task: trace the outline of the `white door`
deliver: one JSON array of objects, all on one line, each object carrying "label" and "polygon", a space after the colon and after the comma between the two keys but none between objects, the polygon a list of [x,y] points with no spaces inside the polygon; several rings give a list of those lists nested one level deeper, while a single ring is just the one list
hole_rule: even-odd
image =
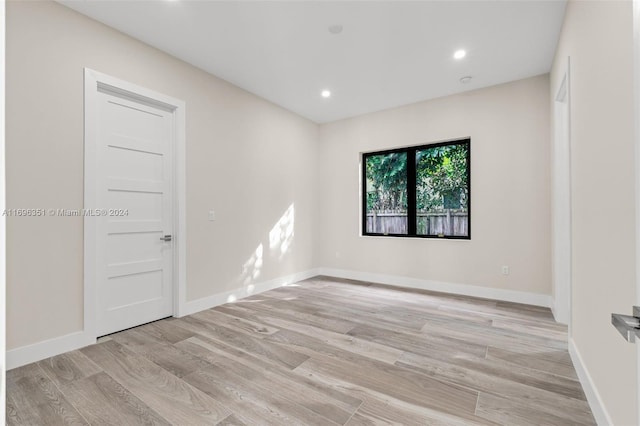
[{"label": "white door", "polygon": [[96,329],[97,337],[172,315],[173,311],[172,267],[173,263],[172,194],[172,145],[174,138],[174,116],[171,110],[111,90],[107,87],[98,87],[97,101],[96,162],[96,193],[95,204],[101,211],[88,213],[96,215]]}]

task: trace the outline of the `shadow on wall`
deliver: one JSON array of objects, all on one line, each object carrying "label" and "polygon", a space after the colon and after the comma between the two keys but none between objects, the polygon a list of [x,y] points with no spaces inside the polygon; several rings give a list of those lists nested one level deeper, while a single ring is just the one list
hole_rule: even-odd
[{"label": "shadow on wall", "polygon": [[[270,257],[274,258],[277,262],[281,262],[290,253],[294,239],[295,215],[295,208],[293,202],[286,210],[268,233],[269,247],[269,251]],[[252,253],[242,267],[242,272],[238,280],[242,283],[244,296],[250,296],[255,290],[255,283],[261,275],[265,260],[265,255],[264,244],[260,243]],[[235,302],[238,297],[234,294],[227,296],[227,303]]]}]

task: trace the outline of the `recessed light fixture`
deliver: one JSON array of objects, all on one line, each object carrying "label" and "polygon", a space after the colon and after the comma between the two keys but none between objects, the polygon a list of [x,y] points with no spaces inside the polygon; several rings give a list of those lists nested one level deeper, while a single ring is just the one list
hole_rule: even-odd
[{"label": "recessed light fixture", "polygon": [[332,34],[336,35],[341,33],[343,30],[343,26],[339,24],[333,24],[335,25],[331,25],[328,27],[328,31]]},{"label": "recessed light fixture", "polygon": [[466,51],[462,49],[455,51],[454,55],[453,55],[455,59],[459,59],[457,60],[464,58],[466,55]]},{"label": "recessed light fixture", "polygon": [[469,83],[472,79],[472,77],[470,76],[466,76],[459,79],[460,83],[465,84]]},{"label": "recessed light fixture", "polygon": [[329,98],[331,96],[331,92],[328,90],[324,90],[321,92],[321,96],[324,98]]}]

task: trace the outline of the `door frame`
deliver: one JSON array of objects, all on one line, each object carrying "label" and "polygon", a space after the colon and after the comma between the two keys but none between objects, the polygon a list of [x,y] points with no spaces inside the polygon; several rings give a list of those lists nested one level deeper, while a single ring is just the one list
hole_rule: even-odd
[{"label": "door frame", "polygon": [[[6,373],[7,368],[6,357],[6,217],[2,216],[0,219],[0,319],[0,361],[0,372],[2,376],[0,379],[0,401],[6,401]],[[0,31],[0,210],[4,211],[6,207],[6,169],[5,164],[6,160],[5,139],[5,132],[6,128],[5,123],[5,86],[6,82],[5,73],[5,41],[6,43],[5,30]],[[6,23],[5,10],[6,6],[4,0],[0,0],[0,28],[6,28]],[[5,404],[0,404],[0,418],[5,418],[6,408]]]},{"label": "door frame", "polygon": [[[105,207],[97,205],[97,195],[94,190],[98,176],[94,167],[98,159],[97,148],[99,88],[107,88],[110,92],[120,94],[132,100],[172,110],[174,118],[173,153],[173,180],[172,184],[173,198],[173,274],[172,278],[173,294],[173,316],[180,317],[185,312],[186,294],[186,189],[185,145],[186,141],[185,115],[185,102],[180,100],[99,72],[84,67],[84,211]],[[98,249],[96,240],[97,226],[95,218],[84,215],[84,333],[87,344],[95,343],[97,336],[97,268]]]},{"label": "door frame", "polygon": [[[635,248],[636,252],[635,269],[635,305],[640,307],[640,195],[640,150],[640,63],[640,0],[633,0],[633,85],[634,103],[633,107],[634,127],[634,169],[635,191]],[[640,421],[640,343],[636,343],[636,413],[638,421]]]},{"label": "door frame", "polygon": [[[554,119],[552,153],[552,218],[553,222],[552,245],[552,275],[554,290],[554,299],[553,314],[557,322],[568,325],[569,335],[571,335],[572,251],[572,226],[571,213],[572,205],[571,201],[572,193],[571,151],[570,100],[570,58],[567,56],[562,79],[559,86],[554,92],[553,105],[553,115]],[[559,264],[566,265],[567,269],[567,276],[559,277],[556,269]],[[557,201],[558,197],[569,202],[561,205]],[[567,226],[566,232],[560,232],[559,225]]]}]

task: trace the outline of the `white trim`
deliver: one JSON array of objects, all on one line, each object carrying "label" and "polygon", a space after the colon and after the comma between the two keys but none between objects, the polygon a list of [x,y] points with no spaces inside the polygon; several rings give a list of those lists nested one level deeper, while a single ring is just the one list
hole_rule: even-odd
[{"label": "white trim", "polygon": [[326,268],[319,268],[320,275],[346,279],[350,279],[402,287],[412,288],[440,292],[505,301],[547,307],[552,307],[552,299],[549,295],[472,285],[420,279],[407,277],[363,272],[358,271]]},{"label": "white trim", "polygon": [[[94,167],[88,167],[89,161],[93,162],[97,155],[95,144],[88,144],[88,140],[95,140],[97,129],[97,86],[98,78],[93,71],[85,68],[84,73],[84,198],[83,203],[84,207],[97,205],[96,192],[89,187],[88,182],[96,182]],[[96,273],[95,257],[87,254],[93,251],[96,244],[96,223],[85,218],[83,231],[84,235],[83,240],[83,260],[84,270],[83,275],[84,301],[83,330],[87,339],[95,338],[96,320],[95,314],[96,310],[96,295],[94,285],[89,284],[95,281]],[[35,346],[30,344],[29,348]]]},{"label": "white trim", "polygon": [[7,351],[6,356],[7,366],[7,370],[19,367],[24,365],[87,346],[95,342],[87,339],[85,331],[80,331],[74,333],[32,344]]},{"label": "white trim", "polygon": [[[0,401],[6,401],[6,356],[5,352],[6,348],[6,219],[4,216],[0,218],[0,372],[1,376],[0,381]],[[6,194],[5,185],[5,89],[5,32],[3,29],[0,33],[0,210],[4,210],[6,206],[5,199]],[[0,0],[0,28],[5,29],[5,0]],[[5,418],[5,404],[0,402],[0,418]]]},{"label": "white trim", "polygon": [[553,315],[557,322],[568,325],[571,329],[571,285],[572,277],[571,252],[572,230],[571,211],[572,207],[571,198],[572,191],[571,166],[570,91],[570,58],[567,57],[561,82],[555,93],[552,109],[554,124],[552,138],[551,156],[552,162],[552,219],[553,223],[552,244],[552,274],[554,302],[552,308]]},{"label": "white trim", "polygon": [[314,277],[319,275],[319,268],[310,270],[266,281],[261,283],[253,284],[209,296],[185,303],[183,315],[188,315],[227,303],[264,292],[275,288],[285,286]]},{"label": "white trim", "polygon": [[609,426],[614,424],[595,385],[581,356],[573,340],[570,336],[568,344],[568,351],[572,360],[575,369],[588,401],[588,402],[597,424],[601,426]]},{"label": "white trim", "polygon": [[[634,125],[634,176],[635,192],[637,195],[640,188],[640,0],[633,0],[633,83],[634,105],[633,109]],[[640,197],[636,195],[635,199],[635,286],[635,305],[640,305]],[[636,343],[636,413],[637,423],[640,423],[640,344]]]},{"label": "white trim", "polygon": [[551,306],[549,306],[555,321],[560,323],[560,321],[558,321],[558,315],[556,310],[556,306],[557,302],[555,298],[552,295],[551,298]]},{"label": "white trim", "polygon": [[[185,102],[90,69],[84,68],[85,125],[84,140],[85,155],[84,180],[84,208],[89,209],[96,207],[96,192],[93,187],[96,180],[95,166],[89,167],[97,158],[94,144],[87,141],[94,141],[98,127],[97,122],[98,89],[105,86],[111,91],[122,93],[141,102],[174,112],[174,180],[173,184],[174,204],[174,260],[173,275],[174,301],[173,314],[179,316],[184,310],[186,290],[186,204],[185,191],[186,185],[185,146],[186,142],[185,109]],[[93,218],[86,216],[84,222],[84,325],[85,341],[95,342],[96,335],[96,297],[95,286],[96,268],[95,259],[101,256],[96,251],[96,224]]]},{"label": "white trim", "polygon": [[[635,298],[635,305],[640,305],[640,196],[638,196],[640,189],[640,0],[633,0],[633,134],[634,156],[634,166],[635,202],[635,239],[636,255]],[[636,423],[640,423],[640,343],[636,343]]]},{"label": "white trim", "polygon": [[186,252],[187,248],[186,239],[186,158],[186,106],[183,101],[180,106],[174,111],[176,139],[174,155],[174,205],[176,209],[173,214],[174,220],[174,233],[176,234],[174,239],[175,263],[173,267],[175,288],[174,296],[174,316],[182,316],[186,300],[187,276],[186,269],[187,261]]}]

